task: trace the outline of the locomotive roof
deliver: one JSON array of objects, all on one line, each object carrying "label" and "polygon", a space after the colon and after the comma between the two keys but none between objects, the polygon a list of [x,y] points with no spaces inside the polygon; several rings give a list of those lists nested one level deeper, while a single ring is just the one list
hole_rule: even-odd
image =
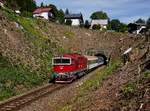
[{"label": "locomotive roof", "polygon": [[83,55],[77,54],[64,54],[63,57],[68,57],[76,59],[80,57],[85,57]]},{"label": "locomotive roof", "polygon": [[58,57],[62,58],[64,57],[69,58],[78,59],[80,57],[85,58],[89,60],[96,60],[98,58],[95,56],[90,56],[86,55],[74,54],[65,54],[62,56],[57,56],[56,59],[57,57],[60,58]]}]

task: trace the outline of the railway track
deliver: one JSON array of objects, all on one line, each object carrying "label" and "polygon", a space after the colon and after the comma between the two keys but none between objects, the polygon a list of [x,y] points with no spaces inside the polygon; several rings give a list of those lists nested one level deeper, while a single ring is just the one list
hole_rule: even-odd
[{"label": "railway track", "polygon": [[44,96],[46,96],[46,95],[51,93],[62,88],[66,86],[67,85],[59,84],[49,84],[47,85],[39,88],[24,94],[10,99],[1,103],[0,104],[0,111],[12,111],[16,110],[15,111],[20,109],[21,108],[30,103],[33,101],[34,101]]},{"label": "railway track", "polygon": [[[47,84],[47,85],[40,87],[34,90],[28,92],[24,94],[11,98],[10,99],[3,102],[0,102],[0,111],[14,111],[18,110],[34,101],[38,99],[54,92],[60,89],[69,85],[70,84]],[[90,73],[94,71],[95,69],[91,70],[86,73]],[[81,79],[78,79],[74,81],[78,81]]]}]

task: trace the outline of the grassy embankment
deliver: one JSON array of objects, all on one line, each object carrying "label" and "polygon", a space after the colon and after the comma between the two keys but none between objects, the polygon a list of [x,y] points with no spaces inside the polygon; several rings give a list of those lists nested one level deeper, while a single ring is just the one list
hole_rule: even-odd
[{"label": "grassy embankment", "polygon": [[[48,31],[46,25],[49,21],[43,21],[31,18],[26,18],[16,15],[12,10],[5,8],[7,9],[0,9],[0,10],[4,15],[8,21],[10,21],[18,23],[20,29],[17,31],[24,34],[24,35],[17,38],[23,38],[25,46],[23,50],[17,53],[17,51],[9,51],[8,53],[9,48],[2,52],[0,52],[0,101],[16,95],[28,90],[36,86],[41,85],[45,82],[47,83],[51,73],[51,59],[53,55],[54,50],[60,53],[68,52],[66,50],[61,47],[56,46],[56,43],[52,42],[50,38],[46,36],[43,32],[39,27],[40,24],[44,25],[43,31]],[[7,41],[2,41],[3,45],[8,44]],[[21,56],[23,55],[24,57]]]},{"label": "grassy embankment", "polygon": [[99,72],[93,75],[90,79],[85,82],[79,87],[78,87],[76,96],[71,100],[71,102],[62,108],[61,108],[57,110],[66,111],[71,111],[78,103],[78,106],[83,107],[84,107],[84,103],[85,105],[88,101],[90,99],[86,96],[88,95],[94,91],[101,87],[103,80],[105,80],[109,75],[113,74],[114,71],[120,66],[121,62],[119,61],[113,61],[113,62],[109,64],[109,65],[104,68]]}]

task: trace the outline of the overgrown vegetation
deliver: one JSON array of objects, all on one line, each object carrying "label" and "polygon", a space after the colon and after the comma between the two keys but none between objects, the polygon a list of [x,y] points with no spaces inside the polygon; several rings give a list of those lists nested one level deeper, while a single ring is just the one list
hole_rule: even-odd
[{"label": "overgrown vegetation", "polygon": [[122,88],[120,93],[121,95],[119,99],[121,100],[119,101],[118,102],[117,107],[118,105],[121,109],[128,110],[137,110],[137,107],[139,110],[141,102],[143,105],[147,103],[148,100],[146,99],[149,99],[144,97],[148,96],[149,86],[148,81],[149,83],[150,75],[150,71],[148,70],[144,72],[141,75],[133,81],[131,81],[128,83],[123,87]]},{"label": "overgrown vegetation", "polygon": [[71,111],[74,106],[74,105],[78,104],[80,106],[84,106],[84,104],[86,104],[88,102],[89,98],[85,97],[89,94],[101,87],[103,80],[104,80],[110,75],[119,67],[121,62],[119,61],[114,61],[111,63],[99,72],[98,73],[93,75],[90,79],[85,82],[77,89],[77,93],[76,97],[73,98],[70,104],[67,105],[60,110],[63,111]]},{"label": "overgrown vegetation", "polygon": [[[25,37],[25,39],[31,44],[33,45],[28,47],[33,49],[32,52],[35,55],[33,55],[35,59],[39,60],[39,61],[41,65],[42,64],[43,64],[43,68],[46,67],[50,67],[50,63],[52,55],[52,48],[55,48],[56,45],[51,43],[50,39],[48,39],[48,37],[41,32],[42,31],[35,27],[38,27],[39,22],[43,22],[41,21],[36,19],[20,17],[21,16],[16,16],[11,10],[7,10],[7,13],[5,10],[5,14],[10,20],[15,21],[19,24],[19,27],[22,27],[22,31],[24,31],[26,39]],[[44,63],[47,61],[49,61],[49,63]],[[45,72],[45,69],[42,70],[40,70]],[[42,59],[40,60],[38,59]],[[47,65],[49,66],[46,66]]]},{"label": "overgrown vegetation", "polygon": [[136,80],[136,81],[131,82],[127,84],[122,88],[121,92],[124,98],[129,99],[130,99],[138,93],[135,93],[139,91],[139,90],[138,86],[143,85],[141,84],[145,84],[144,83],[150,76],[150,71],[146,71],[137,79]]},{"label": "overgrown vegetation", "polygon": [[0,101],[15,95],[22,93],[20,90],[21,89],[22,91],[26,91],[32,87],[35,86],[42,84],[43,80],[41,79],[43,79],[42,75],[37,75],[36,72],[30,72],[29,70],[25,69],[24,70],[22,66],[17,66],[10,63],[12,62],[9,62],[9,59],[2,56],[0,56]]},{"label": "overgrown vegetation", "polygon": [[127,84],[124,88],[122,88],[123,95],[127,98],[131,97],[131,94],[132,96],[135,92],[137,88],[137,85],[134,83],[129,83],[131,84]]},{"label": "overgrown vegetation", "polygon": [[105,79],[110,75],[114,72],[112,71],[115,71],[118,67],[120,65],[120,61],[115,61],[109,64],[107,65],[109,66],[107,66],[101,71],[96,74],[97,75],[92,76],[92,79],[89,80],[84,83],[80,89],[80,91],[84,93],[84,92],[88,92],[89,90],[93,90],[92,91],[97,89],[102,83],[104,79]]},{"label": "overgrown vegetation", "polygon": [[[0,10],[4,12],[3,13],[7,18],[9,20],[16,23],[17,27],[19,28],[19,32],[23,33],[23,35],[20,35],[19,40],[21,39],[23,43],[19,43],[23,45],[21,45],[22,50],[16,52],[16,49],[11,50],[11,46],[7,46],[10,42],[11,41],[4,40],[1,38],[3,44],[0,45],[0,74],[0,101],[21,93],[30,89],[36,86],[42,85],[44,82],[48,83],[49,78],[50,80],[51,68],[51,59],[53,55],[53,52],[64,53],[67,51],[61,47],[57,46],[55,42],[54,41],[52,42],[50,38],[44,33],[42,32],[49,30],[43,27],[40,31],[40,27],[42,23],[42,25],[46,25],[48,21],[44,21],[36,19],[30,18],[26,18],[21,16],[17,16],[12,10],[6,8],[2,10]],[[3,49],[2,46],[7,47],[7,49]]]},{"label": "overgrown vegetation", "polygon": [[[51,27],[57,27],[56,24],[49,23],[49,21],[45,21],[40,19],[31,18],[29,17],[27,18],[22,16],[16,15],[14,11],[5,7],[4,9],[0,9],[0,14],[2,14],[5,21],[5,23],[6,37],[0,38],[0,50],[0,56],[1,54],[0,63],[0,93],[1,93],[0,97],[0,101],[21,93],[26,91],[32,88],[43,84],[48,82],[51,77],[52,69],[51,62],[51,58],[55,55],[53,54],[58,54],[69,53],[70,51],[69,49],[65,49],[65,48],[59,45],[57,41],[51,38],[51,36],[56,36],[55,32],[57,31],[55,29],[51,29]],[[67,38],[71,38],[74,36],[74,32],[73,32],[66,30],[61,33]],[[9,36],[15,41],[9,40],[10,38],[7,36],[9,29],[10,26],[11,28],[11,34],[13,35]],[[15,43],[15,47],[11,46],[12,42],[16,42],[17,41],[19,42]],[[17,33],[17,37],[16,37],[12,34]],[[13,23],[12,27],[8,24]],[[9,38],[7,39],[5,41],[5,38]],[[53,25],[55,26],[51,26],[51,24]],[[3,35],[5,35],[4,32]],[[10,48],[12,47],[13,49]]]}]

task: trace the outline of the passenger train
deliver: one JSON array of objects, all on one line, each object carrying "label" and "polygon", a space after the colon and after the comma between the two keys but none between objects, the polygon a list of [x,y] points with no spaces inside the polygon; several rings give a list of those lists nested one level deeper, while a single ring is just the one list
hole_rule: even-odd
[{"label": "passenger train", "polygon": [[58,83],[69,83],[73,82],[76,78],[80,77],[86,74],[87,72],[88,71],[98,67],[104,64],[105,62],[104,58],[102,56],[96,57],[98,56],[91,56],[76,54],[64,54],[64,55],[59,57],[55,57],[52,59],[53,71],[53,82]]}]

